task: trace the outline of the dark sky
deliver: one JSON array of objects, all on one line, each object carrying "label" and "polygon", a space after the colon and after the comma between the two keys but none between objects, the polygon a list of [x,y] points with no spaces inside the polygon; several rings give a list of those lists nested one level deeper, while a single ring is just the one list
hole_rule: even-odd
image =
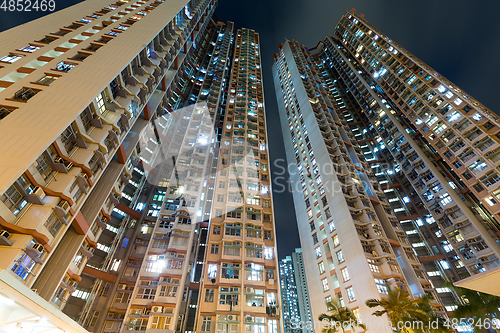
[{"label": "dark sky", "polygon": [[[261,46],[271,159],[285,159],[271,71],[273,53],[277,51],[277,45],[286,38],[295,39],[311,48],[327,34],[331,35],[334,28],[341,15],[352,7],[356,8],[358,13],[363,13],[370,23],[446,77],[466,92],[497,113],[494,101],[497,85],[496,78],[500,77],[500,64],[497,59],[500,54],[500,40],[497,35],[500,30],[500,21],[491,14],[500,13],[500,2],[495,0],[475,1],[468,0],[448,1],[423,0],[417,1],[397,0],[241,0],[220,0],[216,13],[218,19],[235,21],[236,27],[245,27],[254,29],[261,34]],[[291,195],[285,193],[274,196],[276,227],[277,227],[278,249],[280,259],[292,253],[294,248],[300,246]],[[44,13],[6,13],[0,11],[0,31],[13,27],[42,16]],[[56,0],[57,10],[79,2],[75,0]]]}]

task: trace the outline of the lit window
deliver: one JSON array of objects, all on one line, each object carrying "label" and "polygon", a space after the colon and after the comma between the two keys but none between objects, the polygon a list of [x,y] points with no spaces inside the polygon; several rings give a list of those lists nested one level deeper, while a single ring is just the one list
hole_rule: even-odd
[{"label": "lit window", "polygon": [[442,267],[444,269],[449,269],[450,267],[447,261],[444,260],[440,260],[439,263]]},{"label": "lit window", "polygon": [[328,223],[330,232],[333,232],[335,230],[335,226],[333,222],[334,221],[332,221]]},{"label": "lit window", "polygon": [[76,65],[75,63],[65,62],[66,61],[62,61],[58,63],[55,68],[57,70],[64,71],[66,72],[75,67]]},{"label": "lit window", "polygon": [[478,121],[482,119],[482,117],[479,113],[475,113],[472,117],[474,120]]},{"label": "lit window", "polygon": [[336,255],[339,263],[342,263],[344,260],[343,254],[341,250],[337,252],[336,251]]},{"label": "lit window", "polygon": [[349,274],[347,270],[347,267],[346,267],[342,269],[341,268],[341,273],[343,278],[343,282],[345,282],[349,280],[350,280]]},{"label": "lit window", "polygon": [[379,293],[388,294],[388,290],[387,285],[385,280],[381,279],[380,279],[374,278],[376,285],[379,292]]},{"label": "lit window", "polygon": [[323,262],[320,262],[318,265],[319,270],[320,274],[323,274],[325,271]]},{"label": "lit window", "polygon": [[435,288],[438,293],[447,293],[451,292],[449,288],[445,287],[441,287],[443,288]]},{"label": "lit window", "polygon": [[207,272],[208,278],[216,278],[217,274],[217,264],[209,264],[208,267],[208,274]]},{"label": "lit window", "polygon": [[264,248],[264,258],[267,259],[273,259],[274,255],[274,253],[273,248]]},{"label": "lit window", "polygon": [[346,290],[348,296],[349,302],[352,302],[356,300],[353,289],[352,287],[348,288]]},{"label": "lit window", "polygon": [[32,53],[36,51],[42,47],[34,45],[29,45],[27,46],[26,46],[20,49],[22,51]]},{"label": "lit window", "polygon": [[1,58],[0,57],[0,62],[14,63],[15,62],[22,58],[22,56],[14,55],[7,55],[9,56],[5,56]]},{"label": "lit window", "polygon": [[445,95],[445,97],[449,98],[449,99],[453,97],[455,95],[450,91],[448,91]]},{"label": "lit window", "polygon": [[442,93],[446,92],[447,89],[442,85],[441,84],[438,88],[438,90],[441,94]]},{"label": "lit window", "polygon": [[328,291],[329,289],[327,278],[325,278],[320,281],[322,281],[323,291]]},{"label": "lit window", "polygon": [[372,259],[367,259],[368,263],[369,266],[371,271],[376,273],[380,273],[380,269],[379,268],[377,264],[376,266],[376,261]]},{"label": "lit window", "polygon": [[321,255],[321,250],[319,246],[315,248],[316,258],[317,258],[321,257],[322,253]]},{"label": "lit window", "polygon": [[336,234],[333,238],[333,242],[334,246],[338,246],[340,244],[339,241],[338,237]]},{"label": "lit window", "polygon": [[463,101],[459,98],[458,98],[454,100],[454,104],[458,105],[457,106],[461,104],[462,102]]}]

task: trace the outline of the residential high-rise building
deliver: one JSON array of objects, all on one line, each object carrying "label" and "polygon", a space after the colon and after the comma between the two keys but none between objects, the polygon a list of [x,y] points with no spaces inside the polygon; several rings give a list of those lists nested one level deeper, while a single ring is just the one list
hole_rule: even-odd
[{"label": "residential high-rise building", "polygon": [[[258,332],[276,333],[280,324],[277,310],[278,288],[273,279],[277,266],[260,61],[259,37],[253,30],[243,29],[236,34],[232,22],[220,22],[214,19],[215,0],[138,1],[87,1],[10,30],[0,33],[0,151],[0,248],[0,314],[16,312],[16,316],[4,316],[0,329],[8,331],[14,328],[27,329],[36,325],[68,332],[173,331],[194,331],[199,323],[203,332],[232,330],[237,319],[242,326],[244,321]],[[209,251],[207,260],[240,263],[241,280],[227,280],[221,276],[226,267],[219,266],[216,283],[206,277],[205,256],[206,248],[219,243],[223,256],[215,259]],[[215,308],[208,309],[197,301],[207,295],[200,288],[207,283],[215,289]],[[237,294],[234,288],[240,288],[242,304],[231,304],[233,312],[227,312],[223,295]],[[240,239],[241,256],[226,261],[224,248],[238,249],[226,241]],[[222,229],[223,240],[213,240],[212,223]],[[227,181],[227,194],[217,186]],[[233,189],[234,180],[246,187]],[[231,235],[228,230],[239,230],[239,236]]]},{"label": "residential high-rise building", "polygon": [[301,331],[293,326],[291,319],[300,318],[298,303],[297,287],[294,267],[291,256],[286,256],[285,259],[280,260],[279,265],[279,272],[281,296],[282,314],[282,321],[284,329],[284,332],[291,333],[289,332],[297,333]]},{"label": "residential high-rise building", "polygon": [[290,167],[297,218],[314,319],[327,309],[324,300],[336,296],[365,320],[370,318],[373,311],[365,306],[365,299],[385,297],[387,284],[400,287],[415,297],[432,295],[437,312],[451,311],[461,301],[442,283],[457,280],[492,269],[499,264],[500,179],[497,173],[500,156],[500,118],[372,26],[352,9],[340,18],[332,37],[327,36],[313,48],[308,48],[292,40],[279,45],[279,53],[274,55],[273,73],[288,162],[295,167]]},{"label": "residential high-rise building", "polygon": [[306,274],[301,249],[297,248],[292,256],[288,256],[280,261],[279,265],[280,283],[282,304],[282,320],[284,327],[284,332],[292,333],[305,332],[314,332],[314,321],[312,317],[307,284]]},{"label": "residential high-rise building", "polygon": [[239,29],[234,37],[231,77],[226,82],[227,96],[225,108],[226,112],[221,132],[218,166],[216,176],[211,184],[214,188],[214,198],[207,244],[206,266],[200,287],[199,315],[196,330],[200,332],[228,332],[277,333],[280,327],[278,302],[279,296],[277,277],[277,262],[268,150],[260,56],[260,37],[255,31],[248,29]]}]

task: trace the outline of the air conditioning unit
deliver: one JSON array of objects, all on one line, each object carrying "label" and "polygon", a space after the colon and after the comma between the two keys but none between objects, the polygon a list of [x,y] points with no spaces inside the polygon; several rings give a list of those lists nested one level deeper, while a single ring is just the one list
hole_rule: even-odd
[{"label": "air conditioning unit", "polygon": [[44,249],[43,245],[39,244],[34,244],[33,243],[32,248],[35,250],[40,254],[42,253]]},{"label": "air conditioning unit", "polygon": [[227,319],[230,321],[232,321],[234,317],[233,315],[228,315]]},{"label": "air conditioning unit", "polygon": [[161,312],[163,311],[163,307],[161,306],[153,306],[152,308],[152,312],[162,313]]},{"label": "air conditioning unit", "polygon": [[145,307],[144,307],[141,312],[141,314],[145,315],[149,313],[149,310]]},{"label": "air conditioning unit", "polygon": [[253,288],[249,287],[247,287],[245,288],[247,293],[252,293],[253,292]]},{"label": "air conditioning unit", "polygon": [[275,284],[275,280],[273,279],[269,279],[269,284],[274,285]]},{"label": "air conditioning unit", "polygon": [[69,210],[70,206],[69,202],[63,199],[61,199],[61,200],[58,204],[58,206],[62,208],[63,210],[67,212]]},{"label": "air conditioning unit", "polygon": [[8,239],[10,237],[10,233],[5,230],[1,230],[0,233],[0,245],[7,246],[12,246],[12,242]]},{"label": "air conditioning unit", "polygon": [[34,191],[30,194],[35,195],[36,195],[41,199],[43,199],[46,195],[42,188],[39,187],[35,187]]},{"label": "air conditioning unit", "polygon": [[120,289],[125,290],[126,288],[126,284],[119,284],[117,289]]}]

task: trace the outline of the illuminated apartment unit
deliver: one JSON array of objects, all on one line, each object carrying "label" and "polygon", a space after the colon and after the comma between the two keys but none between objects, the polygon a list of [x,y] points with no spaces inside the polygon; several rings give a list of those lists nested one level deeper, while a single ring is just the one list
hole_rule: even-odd
[{"label": "illuminated apartment unit", "polygon": [[[311,315],[311,306],[310,306],[306,275],[304,268],[304,263],[301,249],[297,248],[291,256],[287,256],[279,262],[279,269],[282,306],[282,320],[285,333],[314,332],[313,323],[314,321]],[[306,326],[309,321],[309,326]]]},{"label": "illuminated apartment unit", "polygon": [[[209,146],[176,158],[193,139],[201,145],[214,145],[220,120],[219,100],[207,92],[224,91],[222,77],[206,71],[230,45],[232,33],[224,39],[224,32],[233,25],[212,20],[216,1],[108,1],[89,0],[0,34],[0,176],[0,309],[2,314],[17,311],[0,328],[9,332],[14,327],[28,329],[34,325],[70,332],[108,332],[168,329],[179,330],[189,327],[188,297],[197,298],[196,271],[201,278],[204,251],[203,240],[211,210],[210,193],[203,200],[204,177],[215,159]],[[175,157],[158,167],[155,162],[163,152]],[[229,79],[229,69],[222,65],[222,73]],[[202,106],[182,108],[205,100]],[[190,158],[197,160],[194,166],[185,161]]]},{"label": "illuminated apartment unit", "polygon": [[196,332],[230,332],[275,333],[280,331],[279,310],[278,306],[279,294],[277,271],[276,243],[272,205],[268,150],[261,69],[259,36],[255,31],[248,29],[239,29],[234,38],[234,54],[232,60],[232,74],[227,83],[228,94],[224,121],[221,134],[217,176],[214,183],[214,198],[209,232],[208,236],[205,268],[200,286],[200,295]]},{"label": "illuminated apartment unit", "polygon": [[366,22],[363,17],[352,10],[341,17],[332,37],[326,37],[314,48],[308,49],[294,41],[286,41],[275,56],[273,72],[288,161],[297,165],[290,179],[295,186],[294,198],[314,317],[326,309],[322,299],[337,295],[364,318],[369,318],[372,310],[363,305],[366,299],[384,297],[387,284],[400,286],[416,297],[426,294],[433,295],[437,311],[452,311],[460,301],[449,289],[443,286],[444,281],[454,281],[495,268],[499,263],[499,178],[497,172],[500,159],[500,122],[497,116]]}]

